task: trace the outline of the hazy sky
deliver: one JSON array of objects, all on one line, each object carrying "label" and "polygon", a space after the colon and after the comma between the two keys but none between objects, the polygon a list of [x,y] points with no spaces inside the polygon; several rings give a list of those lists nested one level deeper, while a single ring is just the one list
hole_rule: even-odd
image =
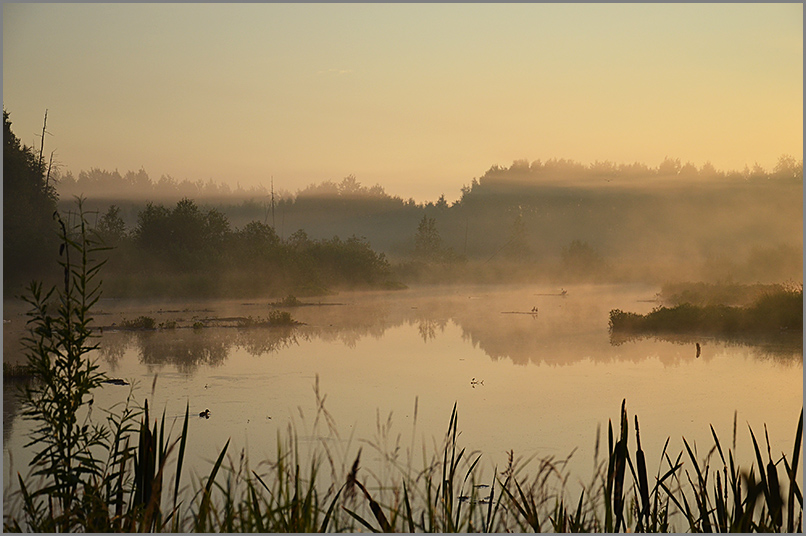
[{"label": "hazy sky", "polygon": [[74,174],[95,167],[123,172],[144,168],[155,181],[164,174],[177,179],[226,181],[246,186],[275,179],[275,186],[293,192],[309,184],[354,174],[363,185],[381,184],[391,194],[423,200],[458,197],[460,188],[495,164],[507,166],[517,159],[568,158],[588,165],[596,160],[657,165],[667,156],[728,170],[758,163],[770,171],[782,153],[803,158],[803,5],[797,4],[65,4],[3,4],[3,103],[22,142],[38,147],[44,111],[49,110],[45,153],[56,150],[55,159]]}]

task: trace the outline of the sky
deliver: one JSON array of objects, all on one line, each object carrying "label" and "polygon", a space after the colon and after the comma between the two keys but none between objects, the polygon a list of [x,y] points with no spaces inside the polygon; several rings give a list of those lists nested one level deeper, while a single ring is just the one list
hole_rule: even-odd
[{"label": "sky", "polygon": [[10,114],[13,132],[27,145],[39,148],[44,112],[48,112],[45,152],[73,175],[95,168],[124,172],[145,169],[153,181],[164,175],[180,180],[224,182],[245,187],[261,184],[293,192],[312,184],[353,175],[365,186],[380,184],[388,193],[419,201],[459,198],[460,189],[494,165],[509,166],[514,160],[570,159],[587,165],[599,161],[658,165],[667,157],[729,171],[759,164],[770,171],[783,153],[803,159],[803,4],[543,4],[539,3],[361,4],[127,4],[3,3],[3,106]]}]

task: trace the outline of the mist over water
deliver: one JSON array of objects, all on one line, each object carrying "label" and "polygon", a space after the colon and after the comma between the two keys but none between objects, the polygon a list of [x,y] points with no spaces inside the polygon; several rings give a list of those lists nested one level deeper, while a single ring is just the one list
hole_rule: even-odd
[{"label": "mist over water", "polygon": [[[597,162],[587,166],[567,160],[516,161],[509,167],[494,166],[462,188],[462,195],[454,201],[440,199],[420,203],[387,194],[381,185],[365,185],[355,176],[313,184],[294,193],[267,187],[233,191],[216,186],[154,182],[145,172],[121,174],[93,170],[76,179],[61,180],[62,204],[70,203],[74,194],[88,195],[87,208],[101,216],[114,204],[124,232],[135,237],[142,227],[146,202],[169,209],[185,195],[196,201],[201,211],[215,210],[232,231],[243,232],[251,222],[259,221],[273,228],[279,240],[290,241],[303,229],[305,237],[315,240],[358,237],[391,262],[397,276],[409,282],[536,282],[562,285],[574,282],[644,282],[658,285],[670,281],[696,281],[762,283],[799,282],[802,278],[802,163],[784,155],[775,170],[720,171],[704,165],[701,169],[668,158],[655,169],[639,163],[629,165]],[[416,236],[423,217],[432,222],[437,246],[427,255],[418,257]],[[250,294],[236,278],[237,266],[218,273],[222,295]],[[412,265],[412,259],[426,261],[426,268]],[[131,262],[143,257],[144,251],[137,250]]]},{"label": "mist over water", "polygon": [[[612,343],[606,317],[613,307],[648,313],[658,289],[647,285],[575,285],[566,287],[493,285],[489,286],[424,287],[394,292],[344,292],[331,297],[303,300],[314,305],[288,309],[305,325],[289,328],[180,327],[196,320],[266,315],[267,301],[239,301],[134,303],[101,301],[98,318],[105,327],[96,358],[109,376],[136,382],[136,400],[148,399],[152,415],[165,414],[177,433],[187,404],[190,409],[191,466],[203,475],[229,437],[233,454],[245,447],[253,464],[273,456],[278,434],[288,434],[292,425],[307,449],[326,441],[345,464],[363,444],[367,467],[381,470],[384,448],[420,460],[422,446],[440,445],[454,402],[458,405],[461,445],[481,453],[487,471],[504,464],[509,450],[520,456],[564,458],[575,452],[568,467],[574,483],[591,478],[596,430],[606,431],[608,419],[617,419],[621,400],[626,397],[628,411],[639,416],[645,452],[651,462],[669,436],[672,449],[682,448],[682,439],[709,444],[711,423],[726,443],[730,442],[735,411],[738,415],[740,452],[753,453],[742,428],[768,426],[773,452],[790,450],[795,421],[802,404],[802,344],[731,343],[705,338],[646,338]],[[28,464],[22,443],[27,425],[14,415],[5,415],[5,460],[19,470]],[[180,321],[177,329],[152,332],[114,330],[111,321],[142,314]],[[96,397],[99,407],[125,400],[129,387],[106,385]],[[316,425],[316,386],[335,427]],[[212,413],[209,419],[195,417],[206,408]],[[695,341],[702,345],[702,356],[696,357]]]}]

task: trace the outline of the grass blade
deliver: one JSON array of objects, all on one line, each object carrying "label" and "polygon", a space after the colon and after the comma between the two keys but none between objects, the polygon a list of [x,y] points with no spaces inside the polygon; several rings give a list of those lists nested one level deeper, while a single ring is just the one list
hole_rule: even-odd
[{"label": "grass blade", "polygon": [[380,532],[360,516],[351,510],[345,507],[342,507],[348,514],[360,523],[369,530],[374,533]]},{"label": "grass blade", "polygon": [[178,456],[174,490],[174,508],[176,508],[181,475],[184,459],[185,450],[187,438],[187,434],[189,414],[189,401],[186,406],[186,411],[182,431],[180,438],[180,443]]},{"label": "grass blade", "polygon": [[[789,480],[789,488],[787,506],[788,506],[787,519],[787,532],[790,533],[794,532],[795,489],[797,485],[797,468],[801,446],[803,426],[803,409],[801,409],[795,440],[791,467],[788,472]],[[801,500],[801,510],[802,508],[802,498]]]}]

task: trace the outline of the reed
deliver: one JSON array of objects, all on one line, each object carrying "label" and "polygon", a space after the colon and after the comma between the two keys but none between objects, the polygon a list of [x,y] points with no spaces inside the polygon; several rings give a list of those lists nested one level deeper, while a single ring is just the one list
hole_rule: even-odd
[{"label": "reed", "polygon": [[119,329],[140,330],[154,330],[157,326],[155,319],[152,317],[142,315],[132,320],[122,319],[119,325]]},{"label": "reed", "polygon": [[615,309],[610,311],[609,326],[611,335],[624,334],[661,333],[725,335],[731,336],[797,334],[802,333],[803,317],[803,286],[776,287],[773,291],[760,295],[752,304],[742,307],[718,304],[696,305],[687,302],[670,307],[660,306],[645,315]]}]

